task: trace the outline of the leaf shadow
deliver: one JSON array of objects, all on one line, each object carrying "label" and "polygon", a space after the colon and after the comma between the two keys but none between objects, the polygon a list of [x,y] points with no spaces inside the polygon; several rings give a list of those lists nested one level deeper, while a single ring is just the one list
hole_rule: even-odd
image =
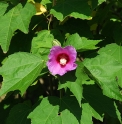
[{"label": "leaf shadow", "polygon": [[66,110],[68,110],[73,116],[74,114],[74,116],[78,121],[80,123],[82,111],[82,107],[81,109],[75,97],[73,96],[65,96],[61,98],[55,97],[55,100],[52,100],[53,95],[52,97],[48,97],[49,103],[54,106],[60,105],[59,106],[59,110],[57,114],[59,117],[62,116],[63,112]]},{"label": "leaf shadow", "polygon": [[96,85],[90,85],[88,86],[84,85],[83,94],[84,98],[97,113],[98,113],[102,118],[103,114],[107,114],[111,117],[115,118],[119,118],[118,117],[116,113],[116,109],[114,103],[114,101],[106,96],[103,95],[101,89]]},{"label": "leaf shadow", "polygon": [[8,54],[13,54],[13,53],[22,51],[23,52],[30,52],[31,46],[31,42],[34,34],[32,33],[34,32],[29,32],[28,34],[24,34],[24,33],[18,30],[15,32],[15,34],[12,39],[11,42],[9,49]]}]

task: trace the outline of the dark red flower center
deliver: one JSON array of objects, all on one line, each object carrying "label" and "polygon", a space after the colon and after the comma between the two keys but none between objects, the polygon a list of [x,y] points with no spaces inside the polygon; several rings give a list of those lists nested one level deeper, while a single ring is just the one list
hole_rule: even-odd
[{"label": "dark red flower center", "polygon": [[69,61],[69,56],[67,54],[63,53],[59,54],[57,57],[57,61],[61,66],[65,66]]}]

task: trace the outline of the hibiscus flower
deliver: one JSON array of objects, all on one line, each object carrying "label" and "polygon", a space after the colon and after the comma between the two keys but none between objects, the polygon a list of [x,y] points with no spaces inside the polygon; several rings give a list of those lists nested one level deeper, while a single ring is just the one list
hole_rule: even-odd
[{"label": "hibiscus flower", "polygon": [[49,59],[47,63],[48,68],[50,72],[54,75],[58,74],[58,75],[62,76],[63,75],[69,71],[76,69],[77,66],[75,62],[76,60],[77,53],[74,47],[70,46],[65,46],[67,47],[63,48],[59,46],[53,46],[51,50],[50,49]]}]

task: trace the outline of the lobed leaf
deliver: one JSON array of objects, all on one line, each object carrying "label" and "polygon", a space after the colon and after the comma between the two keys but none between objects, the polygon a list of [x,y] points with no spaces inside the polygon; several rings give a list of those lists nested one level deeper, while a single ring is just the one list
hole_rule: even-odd
[{"label": "lobed leaf", "polygon": [[4,15],[7,9],[8,5],[8,3],[2,2],[0,2],[0,18]]},{"label": "lobed leaf", "polygon": [[[118,44],[112,43],[114,44],[110,44],[105,47],[101,48],[98,52],[100,54],[104,53],[110,55],[112,57],[113,57],[114,60],[118,62],[122,65],[122,53],[121,55],[122,51],[122,46],[116,45]],[[116,79],[120,87],[122,87],[122,75],[121,77],[122,73],[122,68],[120,68],[116,73],[115,77],[116,75]]]},{"label": "lobed leaf", "polygon": [[117,118],[119,119],[118,112],[118,111],[114,103],[114,101],[113,101],[109,98],[103,95],[101,89],[95,85],[88,85],[90,86],[86,85],[88,86],[84,86],[83,95],[85,100],[89,103],[90,107],[89,106],[90,110],[91,112],[92,110],[93,117],[94,117],[99,120],[102,121],[103,121],[104,114],[106,114],[110,116],[110,117]]},{"label": "lobed leaf", "polygon": [[76,33],[74,34],[73,34],[70,36],[68,38],[65,44],[66,45],[70,45],[74,46],[77,51],[79,52],[83,52],[84,51],[97,49],[99,47],[94,46],[100,42],[100,40],[88,40],[87,38],[83,37],[82,38]]},{"label": "lobed leaf", "polygon": [[80,106],[81,107],[82,93],[83,90],[81,85],[80,85],[76,82],[68,82],[64,84],[60,84],[58,87],[58,91],[59,90],[63,88],[69,88],[69,89],[73,94],[76,98],[77,99]]},{"label": "lobed leaf", "polygon": [[83,108],[82,113],[81,120],[81,124],[93,124],[92,117],[92,112],[90,110],[89,104],[88,103],[84,103],[83,105],[82,103],[82,110]]},{"label": "lobed leaf", "polygon": [[14,106],[10,111],[9,115],[7,119],[7,124],[30,124],[30,120],[28,118],[27,120],[27,115],[30,113],[31,109],[31,107],[30,102],[27,101],[23,103],[20,103]]},{"label": "lobed leaf", "polygon": [[62,21],[68,16],[74,17],[75,18],[86,19],[90,18],[91,12],[90,7],[87,2],[86,0],[64,0],[59,2],[50,10],[50,14],[54,14],[52,15],[55,16],[58,20]]},{"label": "lobed leaf", "polygon": [[0,75],[4,76],[3,77],[2,89],[1,87],[0,91],[0,96],[9,92],[9,91],[20,90],[21,92],[21,94],[23,94],[31,83],[35,80],[43,68],[44,62],[41,58],[29,53],[20,52],[9,56],[7,60],[6,60],[4,64],[0,69]]},{"label": "lobed leaf", "polygon": [[99,55],[94,58],[89,59],[85,59],[84,64],[85,66],[93,76],[99,84],[102,89],[104,94],[109,97],[118,100],[122,101],[122,95],[120,93],[117,83],[115,79],[116,75],[116,71],[117,73],[122,67],[122,65],[110,56],[111,55],[105,54],[104,53]]},{"label": "lobed leaf", "polygon": [[[90,85],[91,83],[91,85],[94,84],[94,81],[90,79],[90,77],[86,74],[84,64],[83,66],[83,62],[77,62],[78,68],[77,66],[76,73],[75,74],[77,78],[76,82],[81,85],[86,84],[86,85]],[[81,75],[82,75],[82,76],[81,77]]]},{"label": "lobed leaf", "polygon": [[78,104],[75,98],[73,97],[68,97],[60,98],[60,99],[56,97],[47,97],[45,98],[44,98],[40,104],[40,105],[37,106],[34,110],[34,111],[29,114],[28,118],[30,118],[32,123],[33,124],[40,124],[38,123],[47,124],[49,123],[54,124],[63,124],[67,123],[74,124],[79,124],[78,121],[80,118],[81,114],[81,110],[78,106]]},{"label": "lobed leaf", "polygon": [[82,90],[82,86],[76,79],[76,77],[75,77],[73,72],[69,72],[67,73],[61,77],[59,77],[60,83],[58,87],[58,91],[59,90],[63,88],[69,88],[69,89],[73,94],[76,98],[77,99],[80,106],[81,107],[82,94],[83,88]]},{"label": "lobed leaf", "polygon": [[40,32],[37,34],[37,37],[34,37],[32,41],[32,45],[31,49],[32,53],[41,55],[44,59],[48,59],[48,57],[47,57],[49,53],[50,49],[51,47],[52,49],[53,43],[54,38],[52,34],[50,34],[50,31],[46,30],[44,30]]},{"label": "lobed leaf", "polygon": [[35,14],[35,9],[33,5],[29,3],[27,3],[24,7],[24,9],[21,4],[19,4],[10,10],[1,17],[0,20],[1,24],[0,22],[0,35],[1,39],[0,40],[0,44],[2,48],[3,52],[7,53],[6,52],[8,51],[11,39],[15,30],[20,29],[22,32],[27,33],[28,33],[28,28],[30,21],[31,17]]}]

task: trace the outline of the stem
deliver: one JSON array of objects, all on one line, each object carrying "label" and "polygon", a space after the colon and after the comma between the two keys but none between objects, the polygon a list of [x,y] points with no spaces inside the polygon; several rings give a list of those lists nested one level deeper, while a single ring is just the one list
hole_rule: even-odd
[{"label": "stem", "polygon": [[52,5],[53,6],[55,6],[56,2],[56,0],[53,0]]},{"label": "stem", "polygon": [[60,90],[60,100],[62,98],[63,94],[63,92],[61,88]]},{"label": "stem", "polygon": [[50,76],[49,75],[49,80],[50,90],[50,94],[52,97],[53,93],[53,87],[52,83],[53,83]]},{"label": "stem", "polygon": [[[60,100],[62,98],[63,94],[63,89],[61,89],[59,90],[59,94]],[[59,83],[58,88],[61,83],[59,79]]]},{"label": "stem", "polygon": [[[48,30],[50,30],[50,25],[53,18],[53,15],[50,15],[48,26]],[[53,0],[52,3],[52,7],[55,6],[56,2],[56,0]]]},{"label": "stem", "polygon": [[50,15],[48,26],[48,30],[50,30],[50,24],[52,20],[53,16],[54,15]]}]

